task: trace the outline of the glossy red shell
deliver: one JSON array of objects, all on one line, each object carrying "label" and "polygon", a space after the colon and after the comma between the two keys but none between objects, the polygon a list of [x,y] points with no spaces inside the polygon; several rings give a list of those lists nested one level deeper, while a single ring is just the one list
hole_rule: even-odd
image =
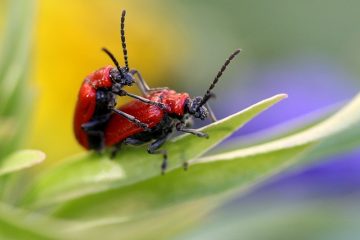
[{"label": "glossy red shell", "polygon": [[84,81],[90,81],[90,83],[95,89],[100,88],[111,88],[113,84],[110,77],[110,72],[113,67],[111,66],[106,66],[92,73],[86,77]]},{"label": "glossy red shell", "polygon": [[88,143],[88,138],[86,133],[81,127],[82,124],[89,122],[92,118],[95,111],[96,103],[96,89],[101,88],[111,88],[112,84],[110,77],[110,71],[112,68],[112,66],[107,66],[96,71],[87,76],[83,82],[80,88],[77,102],[74,115],[74,130],[75,136],[77,140],[81,145],[87,149],[89,148]]},{"label": "glossy red shell", "polygon": [[[180,117],[184,115],[184,106],[185,102],[190,96],[186,93],[178,93],[173,90],[162,90],[151,94],[146,97],[150,100],[164,103],[167,108],[165,111],[156,106],[147,104],[139,101],[138,100],[134,100],[120,107],[118,109],[135,117],[140,120],[140,121],[149,125],[149,129],[153,127],[160,123],[164,116],[165,112],[173,115],[177,115]],[[122,141],[126,138],[143,131],[143,129],[119,115],[113,114],[109,121],[105,130],[105,145],[110,146]]]}]

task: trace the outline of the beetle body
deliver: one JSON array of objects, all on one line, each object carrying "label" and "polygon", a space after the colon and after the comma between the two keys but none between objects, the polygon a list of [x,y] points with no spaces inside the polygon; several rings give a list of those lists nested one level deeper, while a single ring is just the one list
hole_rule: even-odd
[{"label": "beetle body", "polygon": [[[93,121],[103,118],[110,115],[111,111],[111,105],[115,106],[115,96],[111,92],[112,82],[110,78],[110,72],[113,68],[112,66],[108,66],[98,70],[86,77],[81,86],[79,91],[77,104],[76,105],[74,117],[74,130],[75,136],[77,140],[84,148],[89,149],[96,148],[91,144],[94,140],[89,139],[88,132],[85,131],[82,126],[87,123]],[[96,128],[101,130],[101,125]]]},{"label": "beetle body", "polygon": [[[111,116],[106,125],[104,133],[105,142],[106,146],[114,146],[112,156],[114,157],[122,144],[133,145],[140,145],[149,142],[148,151],[151,154],[163,154],[163,161],[161,165],[162,173],[164,173],[167,167],[167,151],[163,149],[159,149],[166,141],[171,134],[176,130],[181,132],[190,133],[199,137],[208,137],[208,135],[195,129],[186,128],[190,122],[190,117],[197,118],[205,120],[209,115],[214,122],[216,119],[207,102],[213,95],[211,91],[215,86],[230,62],[241,50],[235,50],[225,62],[218,73],[203,97],[190,98],[189,94],[185,93],[177,93],[176,91],[167,89],[155,90],[148,90],[145,96],[150,101],[162,103],[164,107],[160,108],[157,106],[146,104],[137,100],[134,100],[124,105],[119,107],[119,110],[133,116],[143,122],[147,124],[149,129],[145,131],[134,124],[116,115]],[[186,168],[186,162],[183,167]]]},{"label": "beetle body", "polygon": [[[162,122],[172,123],[169,127],[173,127],[173,121],[180,121],[184,119],[185,113],[184,111],[186,103],[191,99],[187,93],[178,93],[173,90],[164,89],[159,91],[154,92],[147,96],[148,99],[155,102],[160,102],[165,105],[165,109],[162,109],[156,106],[143,103],[137,100],[134,100],[118,108],[122,111],[134,116],[142,122],[147,124],[151,131],[146,131],[146,137],[138,137],[139,142],[140,141],[146,142],[161,134],[161,132],[168,132],[168,126],[163,125]],[[136,134],[145,132],[143,129],[121,117],[117,115],[113,115],[109,120],[105,129],[105,142],[107,146],[111,146],[123,141],[129,137],[133,139],[137,138]]]},{"label": "beetle body", "polygon": [[[148,87],[137,70],[134,69],[130,70],[128,64],[127,50],[126,49],[124,28],[125,14],[124,10],[121,19],[121,38],[125,63],[125,67],[121,67],[115,57],[105,48],[102,49],[112,60],[116,67],[107,66],[100,69],[87,76],[83,82],[80,88],[74,116],[74,131],[77,141],[86,149],[93,149],[100,152],[104,147],[104,128],[111,115],[118,114],[127,121],[132,122],[143,129],[147,129],[147,125],[143,123],[134,117],[119,110],[115,109],[117,96],[129,96],[149,104],[159,105],[158,104],[142,97],[128,93],[122,89],[126,86],[131,86],[136,82],[141,91]],[[138,81],[134,78],[134,74],[138,75]]]}]

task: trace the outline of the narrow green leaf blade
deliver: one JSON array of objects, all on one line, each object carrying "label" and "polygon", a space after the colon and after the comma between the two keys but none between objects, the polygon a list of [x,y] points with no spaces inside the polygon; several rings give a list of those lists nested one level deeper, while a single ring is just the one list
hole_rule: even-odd
[{"label": "narrow green leaf blade", "polygon": [[5,35],[2,46],[0,58],[0,86],[2,90],[6,89],[0,97],[0,115],[8,112],[10,107],[8,106],[13,99],[18,87],[25,82],[26,78],[23,73],[27,72],[28,64],[28,59],[32,42],[32,33],[31,35],[35,6],[34,1],[18,0],[16,1],[11,1],[9,8],[10,8]]},{"label": "narrow green leaf blade", "polygon": [[0,88],[3,92],[0,96],[0,118],[11,121],[11,127],[5,126],[0,130],[8,137],[0,140],[0,159],[17,149],[23,138],[28,122],[31,106],[29,105],[32,101],[31,87],[26,84],[29,76],[29,69],[31,65],[29,62],[31,51],[33,33],[34,19],[35,1],[21,0],[9,1],[9,13],[7,17],[7,24],[2,45],[0,60]]},{"label": "narrow green leaf blade", "polygon": [[[160,209],[206,198],[209,202],[203,206],[220,205],[222,201],[257,184],[289,167],[300,163],[303,159],[314,160],[319,158],[307,158],[319,143],[325,144],[329,138],[333,147],[342,142],[345,137],[338,137],[344,134],[349,134],[349,130],[356,131],[360,130],[360,114],[356,112],[360,107],[360,95],[334,115],[315,126],[304,131],[269,143],[247,148],[224,154],[220,158],[218,155],[206,157],[194,160],[188,172],[174,171],[163,177],[159,177],[124,188],[109,190],[105,192],[83,197],[66,203],[59,208],[54,216],[65,218],[93,218],[97,216],[109,217],[114,214],[118,216],[138,216],[145,212],[155,212]],[[96,205],[96,202],[101,202],[101,205]],[[110,212],[106,206],[111,206]],[[346,144],[353,144],[349,140]]]},{"label": "narrow green leaf blade", "polygon": [[[303,146],[309,144],[314,144],[324,140],[330,141],[331,138],[334,142],[340,135],[344,137],[348,136],[352,136],[351,140],[360,139],[356,137],[357,133],[360,133],[360,113],[358,110],[360,107],[360,93],[352,101],[339,111],[332,116],[320,123],[301,132],[279,139],[266,143],[249,147],[244,149],[241,149],[203,158],[192,161],[193,164],[198,163],[205,163],[213,161],[233,160],[239,158],[265,153],[298,146]],[[331,150],[336,152],[336,148]],[[318,151],[318,157],[321,156]],[[349,143],[354,143],[350,140]],[[322,149],[326,151],[326,148]]]},{"label": "narrow green leaf blade", "polygon": [[45,173],[37,184],[31,188],[31,192],[25,197],[27,197],[26,201],[33,201],[35,197],[39,196],[41,197],[40,201],[60,201],[66,199],[70,199],[76,196],[99,191],[112,182],[117,181],[126,177],[126,175],[122,167],[114,161],[109,160],[107,157],[100,157],[96,154],[88,155],[81,154],[81,157],[77,156],[68,160],[67,164],[61,164],[53,169],[49,172]]},{"label": "narrow green leaf blade", "polygon": [[215,196],[234,189],[241,189],[243,190],[259,181],[275,174],[287,167],[305,148],[294,148],[276,152],[249,157],[235,161],[221,161],[191,166],[187,172],[178,169],[164,176],[160,176],[122,188],[109,190],[95,194],[89,195],[60,204],[54,216],[62,218],[77,219],[93,219],[99,217],[111,217],[115,216],[130,217],[140,216],[146,213],[156,212],[160,209],[172,207],[183,203],[195,201],[198,199],[207,198],[209,202],[204,202],[204,207],[207,208],[212,205],[217,205],[220,201]]},{"label": "narrow green leaf blade", "polygon": [[304,196],[291,197],[285,196],[276,192],[254,196],[249,200],[241,201],[233,206],[224,207],[210,214],[206,220],[198,227],[189,231],[185,234],[178,234],[176,239],[184,239],[188,240],[203,239],[222,239],[225,233],[228,239],[248,239],[267,240],[290,239],[294,240],[313,239],[321,240],[336,239],[358,239],[360,232],[358,221],[360,218],[359,196],[358,191],[350,194],[342,193],[336,196],[329,194],[322,195],[318,194],[304,194]]},{"label": "narrow green leaf blade", "polygon": [[[101,172],[102,168],[99,166],[93,168],[91,172],[82,171],[81,169],[86,169],[89,163],[95,164],[100,158],[104,161],[112,161],[106,160],[107,156],[98,157],[94,155],[81,155],[80,157],[76,157],[72,160],[50,170],[40,177],[33,187],[31,191],[26,197],[24,204],[28,204],[35,203],[40,206],[81,196],[89,193],[84,187],[93,181],[86,182],[84,179],[96,178],[97,174],[96,171]],[[184,161],[188,161],[198,157],[219,143],[258,114],[270,107],[281,100],[287,97],[284,93],[260,102],[242,111],[217,122],[209,125],[199,130],[209,133],[210,139],[203,139],[187,134],[181,136],[167,143],[163,148],[167,149],[169,157],[169,171],[180,167]],[[115,167],[121,168],[124,173],[121,178],[108,181],[104,184],[92,185],[88,187],[93,192],[102,191],[106,189],[117,188],[139,182],[160,175],[160,170],[161,156],[148,154],[144,147],[140,148],[127,148],[121,151],[116,161],[111,162]],[[64,181],[70,184],[63,184]],[[66,180],[63,179],[66,175]]]},{"label": "narrow green leaf blade", "polygon": [[0,204],[0,239],[16,239],[39,240],[62,239],[64,239],[59,237],[59,234],[54,234],[56,233],[51,234],[49,228],[48,230],[49,225],[44,223],[40,224],[33,224],[28,222],[24,220],[24,214],[17,211],[7,206]]}]

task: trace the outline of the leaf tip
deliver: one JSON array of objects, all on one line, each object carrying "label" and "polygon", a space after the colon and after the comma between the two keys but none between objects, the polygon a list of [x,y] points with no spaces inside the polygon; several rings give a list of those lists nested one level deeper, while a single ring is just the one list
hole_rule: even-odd
[{"label": "leaf tip", "polygon": [[44,161],[45,160],[47,156],[45,152],[38,150],[32,150],[36,152],[37,152],[38,156],[38,161],[39,163]]},{"label": "leaf tip", "polygon": [[276,97],[282,100],[288,98],[288,94],[284,93],[282,93],[277,95],[276,96]]},{"label": "leaf tip", "polygon": [[24,169],[29,168],[42,162],[43,162],[47,155],[43,152],[38,150],[33,150],[27,149],[25,150],[20,150],[15,152],[11,154],[3,160],[2,159],[2,163],[0,167],[0,176],[6,174],[18,171]]},{"label": "leaf tip", "polygon": [[35,163],[39,163],[43,162],[46,158],[46,154],[42,151],[41,150],[27,149],[23,149],[25,150],[21,150],[21,154],[25,155],[24,156],[28,155],[32,155],[33,156],[32,159],[33,159]]}]

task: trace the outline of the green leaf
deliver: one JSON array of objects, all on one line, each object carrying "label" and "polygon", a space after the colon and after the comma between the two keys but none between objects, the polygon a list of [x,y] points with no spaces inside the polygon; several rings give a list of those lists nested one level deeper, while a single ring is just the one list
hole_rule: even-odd
[{"label": "green leaf", "polygon": [[6,143],[6,140],[14,137],[16,132],[15,120],[14,119],[6,118],[0,118],[0,141],[2,141],[2,143],[0,143],[0,149],[2,144]]},{"label": "green leaf", "polygon": [[32,221],[25,221],[26,215],[28,214],[22,213],[3,204],[0,204],[0,239],[17,239],[40,240],[61,239],[58,234],[55,233],[49,229],[49,224],[33,224]]},{"label": "green leaf", "polygon": [[190,167],[189,171],[185,172],[181,169],[179,169],[163,176],[159,176],[146,181],[142,182],[122,188],[114,189],[73,200],[61,205],[55,214],[55,217],[77,219],[93,219],[98,217],[125,216],[140,216],[146,213],[155,212],[160,209],[166,208],[190,201],[190,202],[207,197],[208,202],[204,202],[203,207],[208,208],[220,201],[215,196],[218,194],[226,192],[234,188],[246,187],[250,184],[254,184],[258,182],[260,177],[264,178],[270,176],[286,167],[288,161],[297,155],[302,152],[303,148],[250,157],[241,161],[220,161],[209,164],[195,165]]},{"label": "green leaf", "polygon": [[[107,189],[118,188],[159,176],[161,159],[158,155],[152,155],[148,154],[144,147],[140,148],[133,148],[129,147],[121,151],[116,162],[107,159],[107,155],[103,155],[102,157],[90,154],[83,154],[54,168],[49,170],[40,177],[25,198],[24,205],[42,206],[70,199],[84,195],[90,192],[98,192]],[[165,144],[164,149],[167,149],[169,158],[169,175],[171,170],[181,167],[183,162],[197,158],[216,145],[258,114],[286,97],[283,93],[260,102],[242,111],[203,128],[201,130],[209,134],[210,139],[201,139],[188,134],[183,135]],[[103,173],[104,167],[111,171],[117,167],[119,174],[117,178],[106,179],[107,174]],[[103,174],[104,179],[97,179],[98,174]]]},{"label": "green leaf", "polygon": [[6,29],[2,43],[2,49],[0,57],[0,88],[3,92],[0,96],[0,118],[11,121],[11,128],[6,127],[0,131],[4,131],[7,138],[0,136],[0,159],[15,150],[19,145],[24,135],[31,110],[29,103],[31,103],[31,97],[30,88],[26,82],[29,76],[29,66],[30,68],[29,58],[31,51],[34,18],[35,2],[26,0],[17,0],[13,1],[9,1],[9,9],[7,19],[7,24]]},{"label": "green leaf", "polygon": [[[177,170],[170,173],[163,177],[157,177],[122,188],[114,189],[73,200],[59,206],[59,209],[55,212],[55,216],[63,218],[92,219],[100,217],[123,216],[141,216],[146,212],[150,217],[161,209],[174,207],[180,204],[195,202],[200,199],[205,201],[198,210],[221,205],[224,200],[228,199],[235,194],[244,193],[248,189],[291,166],[298,164],[305,160],[315,160],[326,153],[327,149],[323,148],[323,153],[318,153],[318,157],[314,158],[311,150],[318,146],[329,143],[327,139],[331,142],[333,146],[332,152],[343,151],[344,147],[339,148],[333,147],[338,145],[355,146],[352,142],[359,136],[360,128],[360,114],[357,110],[360,106],[360,94],[350,103],[337,113],[317,125],[298,133],[272,142],[213,156],[209,156],[193,160],[188,172]],[[353,133],[344,137],[338,137],[349,132]]]},{"label": "green leaf", "polygon": [[28,59],[30,51],[32,31],[34,3],[33,1],[19,0],[11,2],[11,6],[9,8],[9,13],[7,21],[7,25],[4,39],[3,40],[2,49],[0,57],[0,85],[1,89],[6,89],[0,97],[1,106],[0,107],[0,113],[3,114],[5,109],[14,96],[17,87],[24,83],[25,79],[23,75],[28,66]]},{"label": "green leaf", "polygon": [[[342,149],[336,147],[336,145],[343,142],[341,138],[349,138],[346,145],[350,144],[357,146],[359,142],[358,134],[360,133],[360,112],[356,109],[360,109],[360,93],[355,99],[335,114],[322,122],[301,132],[279,139],[266,143],[221,154],[211,156],[195,160],[191,163],[206,163],[221,160],[232,160],[265,153],[270,152],[277,151],[298,146],[302,146],[319,143],[325,139],[329,145],[330,140],[334,142],[335,140],[334,148],[331,149],[332,152],[338,152]],[[330,151],[327,148],[323,148],[323,153],[317,151],[318,157],[325,155],[325,151]],[[343,137],[339,138],[339,135]]]},{"label": "green leaf", "polygon": [[346,102],[341,102],[316,110],[301,116],[297,118],[286,121],[269,128],[253,133],[233,138],[228,143],[221,146],[208,154],[206,155],[213,155],[232,151],[245,148],[256,145],[258,145],[269,142],[289,136],[295,135],[296,133],[303,132],[308,129],[317,125],[333,115],[336,112],[346,105]]},{"label": "green leaf", "polygon": [[61,164],[50,170],[45,173],[31,190],[33,190],[27,200],[29,201],[35,197],[34,194],[41,197],[40,201],[59,201],[72,198],[79,195],[83,195],[102,190],[108,184],[117,180],[118,181],[126,177],[126,175],[122,167],[114,161],[109,160],[106,156],[100,157],[95,154],[88,155],[83,153],[82,155],[74,157],[66,161],[66,164]]},{"label": "green leaf", "polygon": [[184,239],[188,240],[197,239],[222,239],[225,234],[227,239],[248,239],[267,240],[290,239],[294,240],[313,239],[357,239],[360,233],[358,225],[358,219],[360,218],[359,195],[345,190],[342,194],[317,194],[322,192],[323,185],[320,189],[314,190],[313,194],[305,193],[302,195],[296,194],[284,195],[275,191],[261,194],[257,193],[249,198],[239,200],[210,214],[206,220],[199,226],[195,229],[191,229],[187,233],[183,234],[177,235],[176,239]]},{"label": "green leaf", "polygon": [[4,159],[0,164],[0,176],[7,174],[9,174],[15,172],[31,167],[40,163],[45,159],[45,155],[43,152],[36,150],[21,150],[12,154]]},{"label": "green leaf", "polygon": [[107,240],[117,240],[121,235],[121,239],[125,239],[129,240],[134,239],[172,239],[180,233],[184,231],[195,227],[200,220],[204,218],[210,209],[209,207],[204,207],[204,201],[197,201],[190,204],[181,204],[175,207],[174,207],[149,214],[145,214],[137,218],[128,218],[120,217],[102,218],[100,217],[91,221],[79,221],[75,226],[68,229],[68,233],[73,236],[81,236],[85,239],[100,239],[105,235]]},{"label": "green leaf", "polygon": [[0,162],[0,201],[8,203],[15,203],[22,194],[27,184],[32,180],[27,178],[28,171],[25,170],[43,162],[45,158],[45,154],[43,152],[36,150],[21,150],[15,152],[11,154],[5,158]]}]

